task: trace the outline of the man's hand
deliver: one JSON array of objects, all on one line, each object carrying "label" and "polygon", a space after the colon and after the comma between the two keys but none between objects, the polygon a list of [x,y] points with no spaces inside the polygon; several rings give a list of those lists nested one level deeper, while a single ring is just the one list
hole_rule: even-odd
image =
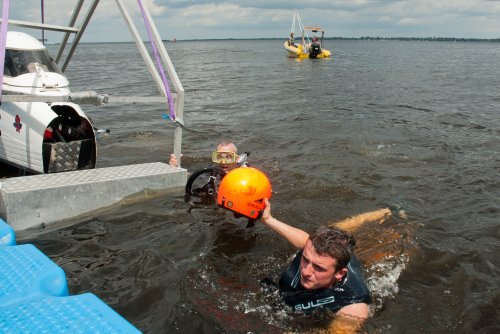
[{"label": "man's hand", "polygon": [[272,218],[271,213],[271,205],[268,199],[266,197],[264,200],[265,205],[266,205],[261,216],[261,221],[262,219],[263,223],[267,225],[267,221]]},{"label": "man's hand", "polygon": [[[174,153],[173,152],[170,156],[169,165],[173,167],[179,167],[179,164],[176,157]],[[181,153],[181,159],[183,155]]]}]

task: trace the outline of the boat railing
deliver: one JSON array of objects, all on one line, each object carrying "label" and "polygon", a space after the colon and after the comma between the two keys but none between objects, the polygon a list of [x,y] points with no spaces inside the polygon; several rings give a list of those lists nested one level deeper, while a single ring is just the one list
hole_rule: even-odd
[{"label": "boat railing", "polygon": [[[80,92],[75,92],[68,95],[56,96],[47,96],[24,94],[2,94],[2,101],[7,102],[43,102],[47,103],[62,102],[70,102],[82,105],[90,105],[101,106],[114,103],[135,104],[141,103],[142,104],[152,104],[163,103],[165,102],[165,98],[161,96],[116,96],[105,94],[99,94],[94,91],[84,91]],[[174,103],[177,99],[177,94],[173,93]]]}]

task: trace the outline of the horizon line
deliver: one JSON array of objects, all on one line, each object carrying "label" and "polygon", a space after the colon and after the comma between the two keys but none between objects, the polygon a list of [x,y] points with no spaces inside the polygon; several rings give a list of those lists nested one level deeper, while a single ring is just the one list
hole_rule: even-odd
[{"label": "horizon line", "polygon": [[[477,38],[455,37],[379,37],[381,36],[344,37],[334,36],[336,37],[324,37],[323,40],[379,40],[384,41],[384,40],[407,41],[439,41],[445,42],[450,41],[473,42],[500,42],[500,38]],[[204,38],[182,39],[178,39],[174,38],[170,39],[162,39],[163,42],[204,41],[212,41],[216,40],[220,41],[231,40],[285,40],[288,38],[276,37],[261,37],[239,38],[227,37],[229,38]],[[134,43],[134,41],[93,41],[83,42],[80,43]],[[53,43],[48,43],[46,44],[53,45],[61,44],[58,41]],[[143,41],[147,43],[149,41]]]}]

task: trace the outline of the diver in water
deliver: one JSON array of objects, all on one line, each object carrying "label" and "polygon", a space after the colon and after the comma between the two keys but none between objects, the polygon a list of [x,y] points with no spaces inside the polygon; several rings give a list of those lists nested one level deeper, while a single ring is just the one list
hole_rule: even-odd
[{"label": "diver in water", "polygon": [[[383,209],[363,214],[329,226],[321,226],[311,235],[300,229],[291,226],[272,217],[270,202],[265,198],[266,205],[260,220],[299,250],[279,280],[279,290],[284,302],[296,311],[307,313],[318,311],[329,311],[335,315],[328,330],[334,332],[341,330],[349,332],[354,332],[359,329],[369,314],[370,294],[363,277],[361,266],[353,252],[355,242],[353,237],[343,229],[355,229],[367,221],[381,219],[392,214],[389,209]],[[266,285],[274,284],[267,278],[262,283]]]},{"label": "diver in water", "polygon": [[[222,141],[217,145],[216,149],[212,154],[212,161],[216,164],[222,169],[225,174],[237,167],[237,163],[238,159],[237,149],[236,145],[232,142]],[[174,153],[170,155],[169,165],[176,167],[180,166]]]}]

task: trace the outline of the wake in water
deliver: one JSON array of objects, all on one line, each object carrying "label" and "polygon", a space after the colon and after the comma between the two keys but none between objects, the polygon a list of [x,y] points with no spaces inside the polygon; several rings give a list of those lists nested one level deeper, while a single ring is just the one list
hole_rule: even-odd
[{"label": "wake in water", "polygon": [[414,225],[408,218],[404,210],[393,210],[393,214],[389,214],[379,219],[371,221],[355,228],[352,232],[357,242],[355,251],[359,259],[363,264],[365,269],[365,278],[372,295],[372,302],[370,306],[370,315],[381,309],[385,300],[395,297],[399,290],[397,282],[402,272],[406,267],[409,261],[410,256],[414,249]]}]

